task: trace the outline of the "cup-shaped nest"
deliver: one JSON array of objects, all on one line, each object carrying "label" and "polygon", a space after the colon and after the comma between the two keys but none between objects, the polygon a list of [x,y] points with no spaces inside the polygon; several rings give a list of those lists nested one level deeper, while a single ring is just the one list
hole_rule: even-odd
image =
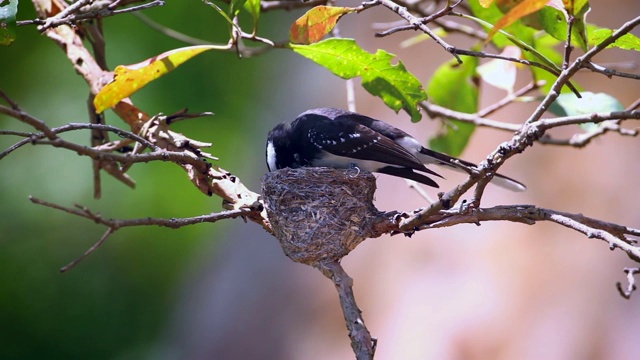
[{"label": "cup-shaped nest", "polygon": [[275,235],[287,256],[297,262],[313,265],[323,261],[336,261],[345,256],[361,242],[372,234],[371,225],[373,221],[380,213],[373,205],[373,199],[376,186],[375,178],[371,173],[357,170],[340,170],[329,168],[300,168],[296,169],[284,169],[268,173],[262,178],[262,195],[267,213]]}]

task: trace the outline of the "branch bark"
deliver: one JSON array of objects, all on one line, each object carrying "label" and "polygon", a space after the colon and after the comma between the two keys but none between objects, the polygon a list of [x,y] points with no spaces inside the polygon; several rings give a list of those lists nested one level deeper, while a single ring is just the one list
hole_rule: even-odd
[{"label": "branch bark", "polygon": [[[508,221],[532,225],[539,221],[550,221],[586,235],[589,238],[596,238],[605,241],[611,250],[618,248],[625,252],[633,260],[640,263],[640,249],[635,238],[640,236],[640,229],[633,228],[588,217],[581,214],[577,214],[537,207],[533,205],[510,205],[487,208],[475,208],[471,206],[466,206],[461,209],[444,210],[428,215],[420,216],[424,211],[419,209],[410,214],[393,212],[384,214],[377,219],[372,226],[374,230],[374,237],[389,233],[394,234],[401,233],[410,235],[417,231],[435,228],[448,227],[461,224],[480,224],[487,221]],[[411,219],[415,225],[410,228],[405,225],[409,222],[405,219]]]},{"label": "branch bark", "polygon": [[353,280],[344,270],[338,261],[327,262],[319,263],[316,267],[322,274],[333,282],[338,293],[341,306],[351,341],[351,346],[358,360],[371,360],[374,356],[377,344],[377,338],[372,338],[369,331],[366,327],[359,308],[356,303],[353,291]]}]

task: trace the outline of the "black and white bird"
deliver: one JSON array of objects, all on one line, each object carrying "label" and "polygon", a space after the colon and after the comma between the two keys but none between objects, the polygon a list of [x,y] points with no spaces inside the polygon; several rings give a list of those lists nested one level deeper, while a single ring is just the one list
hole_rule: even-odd
[{"label": "black and white bird", "polygon": [[[285,168],[314,167],[351,168],[381,173],[413,180],[426,185],[438,188],[438,184],[428,175],[444,178],[424,165],[435,164],[466,173],[477,165],[423,147],[417,140],[405,132],[386,123],[357,113],[331,108],[319,108],[306,111],[298,116],[291,124],[283,123],[276,126],[269,132],[266,147],[266,160],[269,171]],[[513,191],[525,191],[526,187],[520,182],[499,174],[495,174],[491,183]]]}]

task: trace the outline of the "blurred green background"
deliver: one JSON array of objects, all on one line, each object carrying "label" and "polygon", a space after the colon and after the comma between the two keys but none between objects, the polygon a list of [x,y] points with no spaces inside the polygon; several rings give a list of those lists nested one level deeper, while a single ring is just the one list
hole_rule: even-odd
[{"label": "blurred green background", "polygon": [[[79,203],[110,217],[124,218],[147,217],[188,217],[221,210],[220,199],[203,196],[188,180],[181,168],[168,163],[154,163],[134,166],[130,173],[138,183],[134,191],[103,173],[103,199],[93,200],[91,162],[70,152],[48,147],[26,146],[0,161],[0,359],[48,358],[121,359],[146,357],[164,327],[180,286],[191,271],[213,254],[224,237],[228,222],[195,226],[174,230],[151,227],[123,229],[112,236],[103,247],[68,273],[60,274],[58,269],[80,255],[98,239],[105,229],[90,222],[52,209],[30,204],[29,195],[67,206]],[[192,112],[213,111],[215,116],[178,123],[173,128],[195,139],[214,143],[211,153],[220,158],[219,165],[241,177],[254,191],[264,170],[263,159],[264,134],[274,121],[258,121],[265,110],[261,104],[259,83],[273,83],[269,76],[285,59],[275,52],[256,58],[240,60],[235,53],[207,52],[133,96],[135,103],[149,113],[172,113],[186,107]],[[44,120],[52,127],[72,122],[85,122],[88,87],[72,68],[64,53],[32,26],[18,28],[18,39],[9,47],[0,48],[0,88],[31,114]],[[152,30],[130,14],[103,19],[109,66],[136,63],[170,49],[186,45]],[[160,23],[196,37],[222,43],[227,42],[227,27],[221,16],[200,1],[168,1],[164,7],[146,10],[145,14]],[[296,14],[272,14],[264,17],[263,29],[273,35],[286,36],[286,27],[269,32],[268,26]],[[31,130],[14,119],[0,115],[0,129]],[[21,1],[19,7],[18,20],[35,18],[31,1]],[[64,137],[88,144],[89,132],[75,132]],[[1,136],[0,147],[4,149],[20,139],[11,136]],[[123,124],[107,111],[107,123],[119,126]]]}]

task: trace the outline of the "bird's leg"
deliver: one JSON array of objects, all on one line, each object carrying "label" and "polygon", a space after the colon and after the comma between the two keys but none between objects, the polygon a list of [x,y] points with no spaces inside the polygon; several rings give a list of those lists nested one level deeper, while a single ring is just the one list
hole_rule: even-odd
[{"label": "bird's leg", "polygon": [[357,177],[360,173],[361,170],[360,169],[356,164],[357,163],[350,163],[349,168],[349,169],[353,169],[357,170],[357,173],[353,176],[351,177]]}]

